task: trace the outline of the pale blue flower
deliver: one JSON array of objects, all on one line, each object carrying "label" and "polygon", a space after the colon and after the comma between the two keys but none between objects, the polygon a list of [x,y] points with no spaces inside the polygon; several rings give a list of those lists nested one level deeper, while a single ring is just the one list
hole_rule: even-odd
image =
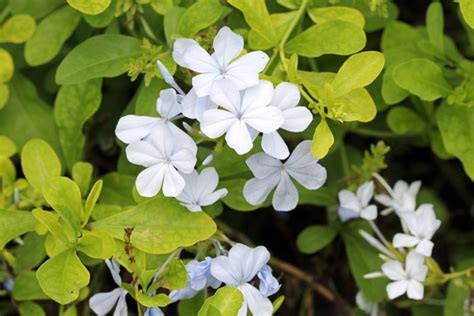
[{"label": "pale blue flower", "polygon": [[257,274],[257,275],[260,281],[259,288],[260,292],[264,295],[268,297],[274,294],[280,289],[281,285],[278,281],[273,275],[272,273],[272,269],[267,265],[263,266]]},{"label": "pale blue flower", "polygon": [[151,308],[147,308],[144,314],[144,316],[164,316],[164,314],[161,310],[161,309],[157,307],[153,307]]}]

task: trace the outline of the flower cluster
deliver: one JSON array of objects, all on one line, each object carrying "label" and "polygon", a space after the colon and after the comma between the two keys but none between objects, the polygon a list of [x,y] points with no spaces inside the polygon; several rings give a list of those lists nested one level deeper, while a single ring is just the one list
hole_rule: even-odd
[{"label": "flower cluster", "polygon": [[[428,267],[425,263],[425,258],[431,257],[434,244],[431,240],[436,230],[440,227],[441,221],[437,219],[432,204],[422,204],[417,207],[416,198],[421,185],[420,180],[410,184],[400,180],[391,188],[379,174],[373,174],[384,188],[386,193],[374,195],[374,181],[363,183],[355,193],[345,190],[339,191],[339,216],[343,222],[353,218],[362,218],[368,221],[378,237],[377,239],[365,231],[360,231],[361,236],[371,245],[381,252],[381,256],[385,261],[381,267],[381,272],[368,273],[367,278],[384,276],[391,280],[386,289],[389,299],[394,299],[406,293],[409,299],[419,300],[424,298],[424,288],[423,283],[428,275]],[[399,218],[401,223],[402,231],[394,235],[390,244],[373,222],[377,217],[377,206],[371,203],[372,198],[386,208],[380,212],[383,216],[394,212]],[[373,311],[374,307],[364,300],[360,294],[358,298],[358,305],[367,312]]]},{"label": "flower cluster", "polygon": [[[152,197],[162,191],[165,196],[176,198],[191,211],[201,211],[203,206],[211,205],[226,195],[227,189],[216,190],[219,178],[215,168],[204,169],[200,175],[195,171],[198,148],[194,140],[186,131],[193,130],[187,122],[183,122],[184,131],[174,123],[181,118],[198,121],[201,135],[211,142],[223,136],[227,145],[240,155],[248,153],[253,147],[257,136],[261,134],[261,146],[264,152],[248,158],[247,163],[255,177],[247,182],[243,193],[246,200],[252,204],[261,204],[274,188],[273,205],[276,210],[287,211],[295,208],[298,201],[298,192],[291,178],[307,189],[316,190],[326,182],[326,171],[310,153],[310,141],[305,141],[298,145],[291,156],[289,148],[279,133],[279,129],[291,132],[300,132],[306,129],[312,120],[312,114],[306,107],[298,106],[300,95],[298,87],[290,82],[282,82],[275,87],[271,82],[259,79],[259,75],[265,68],[270,58],[261,50],[243,54],[244,44],[243,38],[226,27],[222,27],[212,42],[214,53],[210,54],[193,39],[178,39],[174,42],[173,59],[180,66],[196,73],[192,78],[192,88],[186,94],[162,63],[158,61],[158,67],[164,79],[172,88],[162,90],[156,104],[156,109],[159,117],[128,115],[121,118],[116,129],[116,136],[126,144],[126,157],[132,163],[146,168],[136,178],[136,187],[139,194],[145,197]],[[210,163],[211,155],[203,164]],[[288,159],[284,164],[279,160]]]}]

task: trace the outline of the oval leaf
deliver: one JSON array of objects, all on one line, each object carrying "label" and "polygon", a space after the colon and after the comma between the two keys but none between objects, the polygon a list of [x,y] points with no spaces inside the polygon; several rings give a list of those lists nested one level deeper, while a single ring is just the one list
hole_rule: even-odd
[{"label": "oval leaf", "polygon": [[14,70],[14,66],[12,57],[9,52],[2,48],[0,48],[0,63],[2,66],[0,69],[0,83],[8,82],[12,77],[13,75]]},{"label": "oval leaf", "polygon": [[27,232],[35,230],[36,221],[30,212],[22,211],[14,211],[4,210],[0,209],[0,250],[11,240]]},{"label": "oval leaf", "polygon": [[316,128],[313,137],[312,141],[311,150],[312,155],[318,159],[321,159],[325,157],[334,143],[334,137],[325,119],[321,121]]},{"label": "oval leaf", "polygon": [[297,246],[299,250],[303,253],[307,254],[311,254],[316,252],[320,250],[332,242],[337,235],[339,230],[333,226],[314,225],[306,228],[298,235],[297,242]]},{"label": "oval leaf", "polygon": [[36,29],[36,24],[35,20],[32,16],[25,14],[19,14],[13,16],[6,21],[0,28],[0,42],[6,42],[18,44],[23,43],[30,39],[33,35]]},{"label": "oval leaf", "polygon": [[92,15],[96,15],[101,13],[107,9],[111,3],[111,0],[67,0],[68,4],[75,9],[86,14]]}]

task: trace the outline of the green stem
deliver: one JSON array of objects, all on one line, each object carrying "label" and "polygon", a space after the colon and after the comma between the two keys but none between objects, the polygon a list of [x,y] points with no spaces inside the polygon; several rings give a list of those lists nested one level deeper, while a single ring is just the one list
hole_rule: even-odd
[{"label": "green stem", "polygon": [[461,271],[457,271],[449,273],[443,275],[443,281],[446,282],[453,279],[460,277],[466,276],[469,277],[471,273],[472,270],[474,270],[474,266],[469,268]]},{"label": "green stem", "polygon": [[351,174],[350,169],[349,162],[346,149],[345,147],[345,143],[343,142],[341,142],[340,149],[341,160],[344,173],[344,174],[347,178]]}]

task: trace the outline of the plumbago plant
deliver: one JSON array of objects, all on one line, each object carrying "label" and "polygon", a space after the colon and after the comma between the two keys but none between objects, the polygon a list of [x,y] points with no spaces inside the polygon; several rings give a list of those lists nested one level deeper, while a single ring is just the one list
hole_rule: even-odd
[{"label": "plumbago plant", "polygon": [[[471,99],[472,64],[465,40],[454,41],[444,33],[443,7],[438,1],[417,10],[426,15],[426,28],[397,21],[397,14],[412,10],[386,0],[225,0],[50,0],[0,0],[0,282],[0,313],[27,315],[240,315],[346,314],[397,315],[406,308],[414,314],[468,315],[474,311],[471,296],[473,286],[472,225],[463,230],[450,222],[442,190],[455,191],[454,207],[467,210],[471,207],[474,152]],[[472,42],[473,2],[465,0],[447,5],[458,15],[468,37]],[[400,156],[400,147],[409,148],[423,150],[421,159]],[[445,174],[441,184],[431,179],[434,166]],[[426,173],[406,169],[410,164],[428,165]],[[437,237],[446,245],[443,255]],[[416,177],[429,180],[423,187]]]}]

